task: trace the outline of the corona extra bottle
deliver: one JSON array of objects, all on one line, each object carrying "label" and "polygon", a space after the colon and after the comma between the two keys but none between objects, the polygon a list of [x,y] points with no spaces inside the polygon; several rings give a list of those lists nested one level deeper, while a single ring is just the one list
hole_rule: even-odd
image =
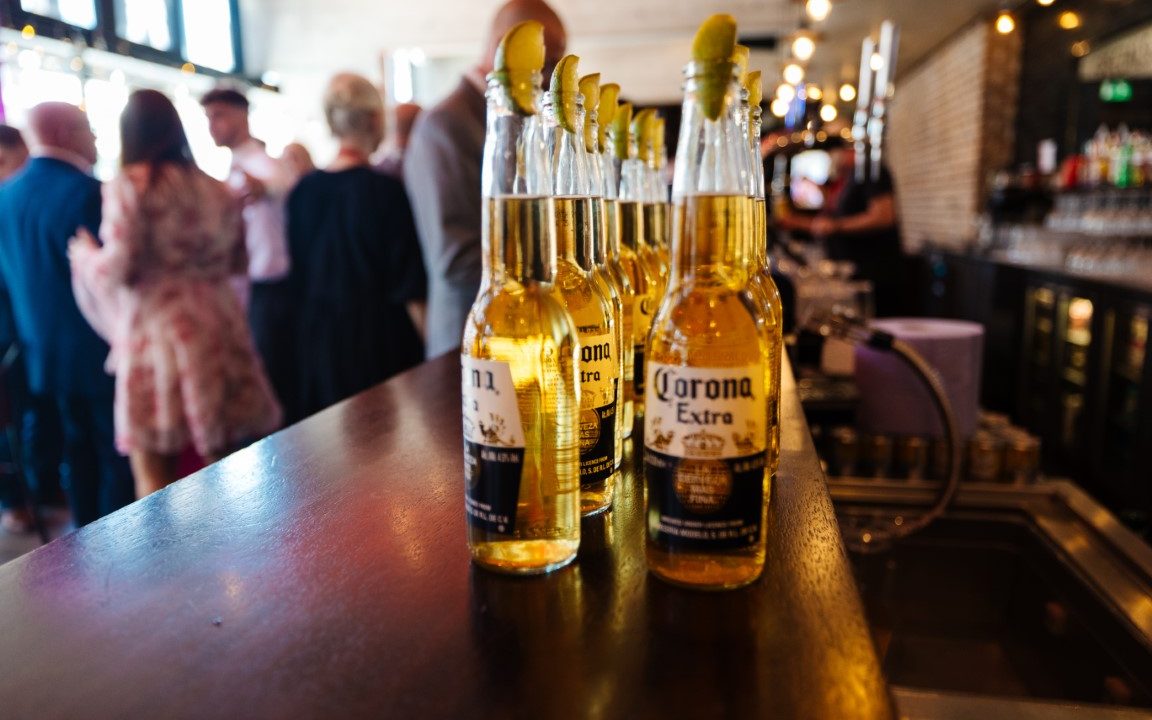
[{"label": "corona extra bottle", "polygon": [[[608,261],[608,247],[605,211],[602,153],[605,133],[598,121],[600,107],[602,103],[599,72],[580,78],[580,90],[585,102],[584,142],[583,148],[588,173],[592,207],[592,222],[591,245],[587,254],[588,267],[582,266],[602,289],[610,304],[618,351],[615,358],[617,383],[615,469],[622,468],[625,432],[624,393],[625,388],[624,363],[625,352],[624,297],[625,289],[622,283],[622,275],[617,275]],[[614,111],[616,101],[613,95],[610,99]],[[632,384],[632,378],[628,376],[627,383]]]},{"label": "corona extra bottle", "polygon": [[609,292],[602,280],[598,282],[591,273],[595,222],[585,147],[585,111],[577,73],[578,57],[567,54],[556,66],[543,107],[543,119],[552,174],[552,195],[554,203],[557,251],[555,285],[576,328],[580,347],[578,359],[581,402],[579,421],[580,449],[580,497],[582,514],[587,515],[606,510],[610,505],[618,470],[616,459],[617,436],[618,340]]},{"label": "corona extra bottle", "polygon": [[613,122],[613,147],[619,169],[618,223],[620,236],[619,261],[635,296],[633,308],[634,362],[634,415],[638,417],[644,414],[645,392],[645,345],[659,298],[656,294],[657,285],[640,254],[644,235],[643,222],[644,189],[645,183],[644,165],[637,157],[637,147],[635,135],[629,131],[632,106],[626,102],[619,107]]},{"label": "corona extra bottle", "polygon": [[526,574],[547,572],[569,563],[577,553],[580,532],[578,415],[580,404],[577,355],[579,348],[576,330],[553,283],[556,272],[554,213],[550,193],[551,179],[543,127],[539,117],[540,73],[544,60],[543,27],[532,20],[515,26],[501,41],[487,89],[487,128],[482,169],[484,219],[482,239],[490,276],[472,308],[465,326],[461,353],[466,505],[469,544],[473,559],[482,566],[504,572]]},{"label": "corona extra bottle", "polygon": [[618,108],[619,84],[609,83],[601,87],[599,110],[598,149],[601,173],[600,177],[603,200],[603,227],[602,261],[620,295],[622,310],[621,334],[623,345],[623,357],[621,434],[624,441],[632,437],[634,419],[635,358],[634,309],[636,299],[635,292],[621,261],[621,248],[618,197],[619,181],[617,167],[609,143],[609,128],[614,126]]},{"label": "corona extra bottle", "polygon": [[748,244],[750,202],[742,182],[747,140],[735,122],[738,91],[732,55],[737,27],[729,15],[710,17],[698,32],[693,45],[693,61],[688,65],[673,191],[674,223],[670,290],[661,303],[649,339],[647,365],[647,408],[645,420],[645,473],[647,492],[647,559],[650,572],[674,584],[709,589],[734,588],[753,582],[761,574],[765,560],[765,527],[770,488],[768,470],[769,435],[766,394],[769,337],[764,311],[751,297],[742,252]]},{"label": "corona extra bottle", "polygon": [[762,124],[762,82],[760,70],[747,73],[745,84],[749,107],[748,134],[749,154],[751,165],[751,185],[753,201],[752,216],[752,263],[751,284],[758,297],[765,301],[772,321],[770,328],[771,339],[770,348],[773,355],[769,364],[772,374],[768,395],[770,425],[769,436],[770,448],[769,457],[771,474],[776,475],[779,459],[780,427],[779,418],[783,345],[783,309],[780,293],[771,275],[770,261],[767,252],[767,226],[765,181],[760,152],[760,135]]}]

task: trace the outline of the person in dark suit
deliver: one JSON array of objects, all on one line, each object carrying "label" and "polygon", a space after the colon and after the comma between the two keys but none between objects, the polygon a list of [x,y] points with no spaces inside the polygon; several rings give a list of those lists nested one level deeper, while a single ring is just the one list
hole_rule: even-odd
[{"label": "person in dark suit", "polygon": [[481,202],[481,166],[485,133],[485,101],[486,75],[492,70],[495,51],[504,34],[519,22],[533,19],[544,24],[546,49],[545,82],[566,50],[566,34],[559,16],[542,0],[510,0],[496,12],[480,62],[465,74],[457,88],[436,106],[421,114],[414,127],[404,161],[403,174],[417,227],[428,280],[428,293],[425,339],[426,357],[433,357],[460,346],[464,326],[480,285],[482,269],[481,250],[482,207]]},{"label": "person in dark suit", "polygon": [[67,491],[75,525],[80,527],[133,501],[133,483],[127,463],[115,451],[112,414],[113,380],[103,369],[110,348],[87,323],[74,300],[67,250],[69,241],[81,227],[96,233],[101,219],[101,187],[90,171],[96,159],[95,139],[84,113],[74,106],[56,102],[38,105],[29,113],[29,131],[32,157],[25,169],[0,188],[0,276],[11,298],[18,340],[23,350],[28,386],[37,403],[53,404],[59,412],[64,438],[63,484]]}]

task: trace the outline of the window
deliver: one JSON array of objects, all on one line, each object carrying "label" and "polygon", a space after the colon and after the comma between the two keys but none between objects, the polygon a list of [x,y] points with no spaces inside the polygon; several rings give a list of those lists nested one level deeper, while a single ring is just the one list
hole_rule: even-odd
[{"label": "window", "polygon": [[21,0],[20,5],[21,9],[28,12],[59,20],[69,24],[88,29],[93,29],[96,25],[96,10],[94,0]]},{"label": "window", "polygon": [[[172,0],[116,0],[116,30],[118,36],[135,43],[149,46],[159,50],[170,51],[175,50],[171,30],[172,8]],[[202,0],[192,0],[197,3]]]},{"label": "window", "polygon": [[231,0],[198,0],[191,2],[186,0],[182,4],[181,18],[184,32],[184,42],[185,58],[191,63],[223,71],[233,71],[236,66],[234,43],[233,12]]}]

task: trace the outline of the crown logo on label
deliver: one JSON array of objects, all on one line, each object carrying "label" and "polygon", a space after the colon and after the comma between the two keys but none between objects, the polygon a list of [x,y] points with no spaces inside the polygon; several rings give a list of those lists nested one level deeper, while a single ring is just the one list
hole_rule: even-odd
[{"label": "crown logo on label", "polygon": [[726,441],[720,436],[701,430],[683,437],[683,445],[688,455],[700,457],[715,457],[721,455]]}]

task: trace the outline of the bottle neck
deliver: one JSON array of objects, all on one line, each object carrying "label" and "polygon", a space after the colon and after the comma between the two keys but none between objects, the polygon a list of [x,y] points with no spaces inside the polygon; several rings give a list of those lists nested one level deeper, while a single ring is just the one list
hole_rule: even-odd
[{"label": "bottle neck", "polygon": [[703,279],[737,289],[747,281],[747,255],[750,250],[751,212],[747,173],[748,153],[747,133],[740,128],[737,115],[740,93],[731,63],[720,63],[704,66],[695,63],[688,66],[673,190],[676,230],[673,237],[672,273],[678,280]]},{"label": "bottle neck", "polygon": [[760,148],[760,139],[762,128],[762,112],[759,106],[751,108],[749,120],[749,146],[752,165],[753,195],[756,199],[764,200],[766,196],[766,189],[765,176]]},{"label": "bottle neck", "polygon": [[620,220],[619,201],[615,199],[605,199],[603,213],[604,245],[609,259],[614,259],[619,257],[621,250],[621,241]]},{"label": "bottle neck", "polygon": [[490,200],[487,206],[489,235],[493,244],[492,259],[494,275],[499,281],[511,281],[523,284],[553,282],[556,271],[556,235],[554,206],[548,197],[504,197]]},{"label": "bottle neck", "polygon": [[[579,93],[566,93],[558,98],[550,92],[544,99],[543,116],[552,173],[552,194],[555,206],[557,257],[586,269],[590,268],[593,241],[591,211],[592,188],[588,153],[585,144],[585,116],[582,97]],[[559,114],[562,108],[557,103],[575,108],[573,122],[570,127],[564,127]]]},{"label": "bottle neck", "polygon": [[648,185],[648,170],[644,162],[636,158],[630,158],[622,162],[620,172],[619,199],[623,202],[644,202],[649,198]]},{"label": "bottle neck", "polygon": [[[551,176],[543,125],[538,113],[526,115],[516,109],[506,88],[497,79],[490,79],[487,94],[487,129],[482,167],[482,189],[485,200],[485,221],[483,239],[483,254],[489,279],[494,285],[504,281],[549,283],[553,280],[556,268],[556,244],[553,209],[548,197],[551,189]],[[533,106],[538,108],[540,92],[537,88]]]}]

